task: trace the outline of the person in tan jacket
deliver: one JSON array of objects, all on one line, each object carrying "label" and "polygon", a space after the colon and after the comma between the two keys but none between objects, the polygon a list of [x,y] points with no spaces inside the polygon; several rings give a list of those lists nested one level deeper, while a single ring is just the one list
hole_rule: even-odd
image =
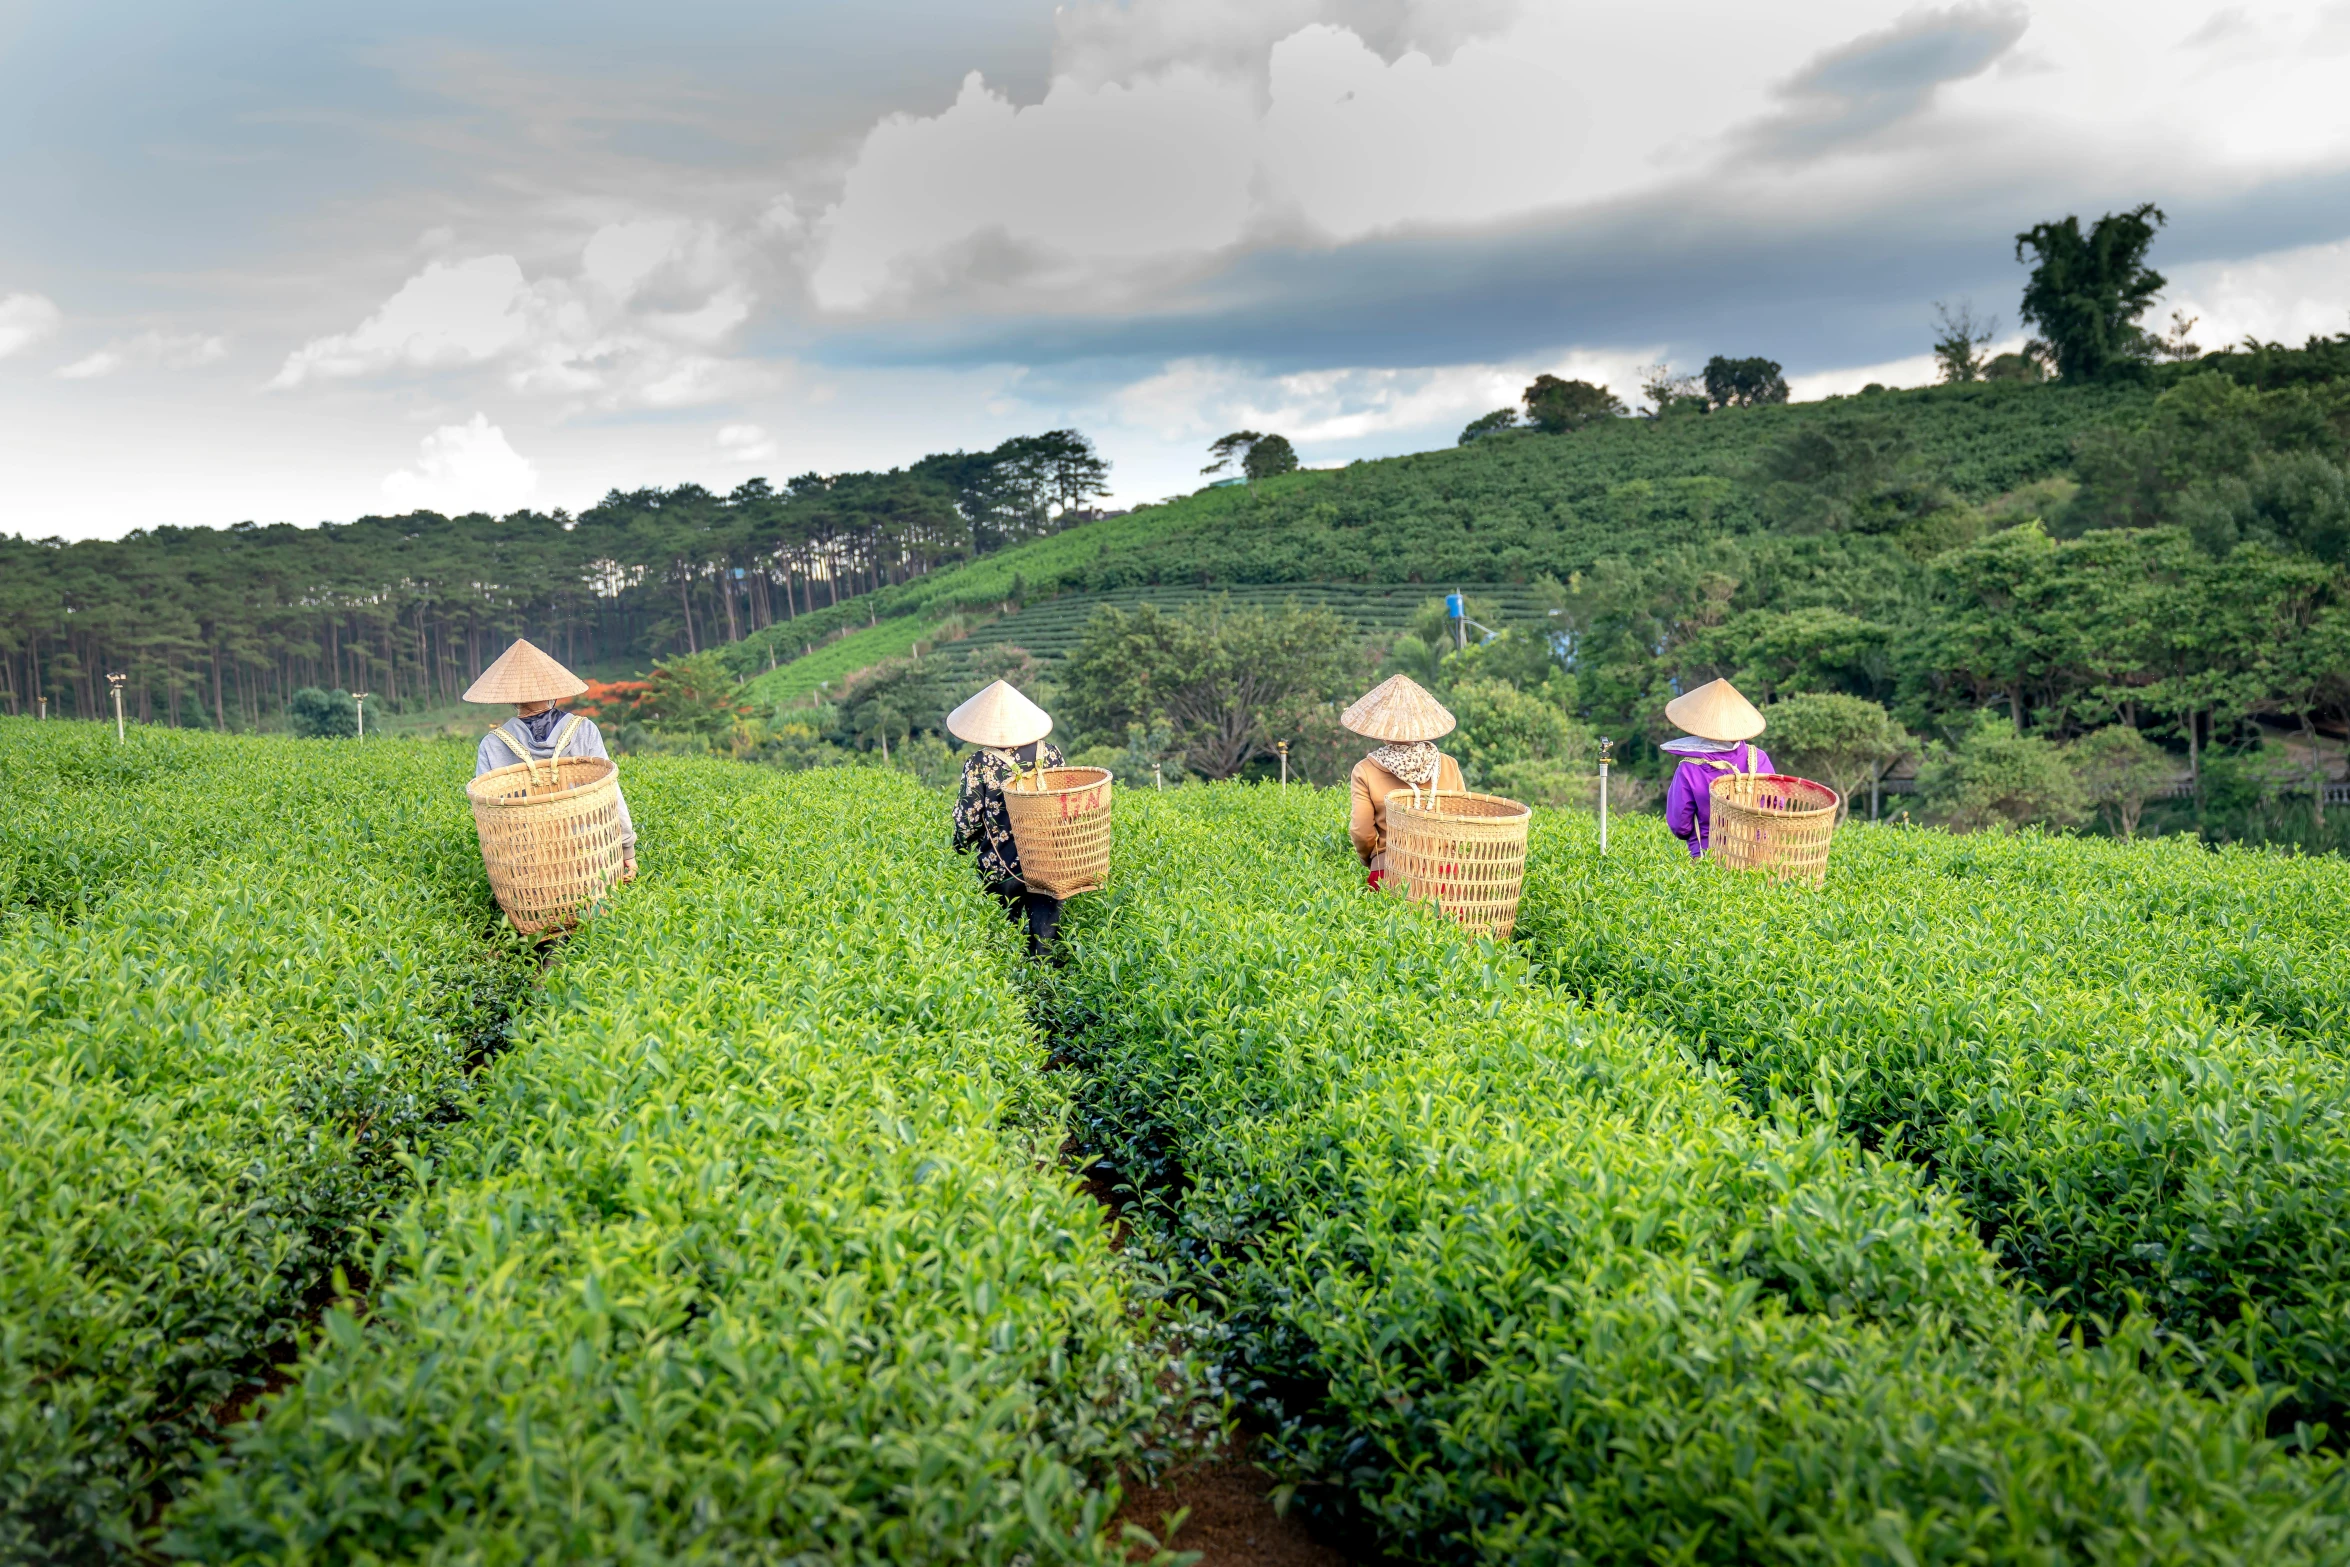
[{"label": "person in tan jacket", "polygon": [[1349,835],[1375,890],[1385,881],[1386,804],[1389,796],[1399,789],[1462,791],[1466,788],[1458,763],[1441,753],[1433,741],[1454,730],[1455,718],[1428,691],[1399,673],[1368,692],[1341,715],[1341,725],[1360,736],[1384,742],[1354,767],[1350,776]]}]

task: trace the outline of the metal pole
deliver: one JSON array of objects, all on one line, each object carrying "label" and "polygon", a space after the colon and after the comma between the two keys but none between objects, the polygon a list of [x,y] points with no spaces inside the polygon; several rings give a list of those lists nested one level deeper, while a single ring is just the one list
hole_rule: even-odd
[{"label": "metal pole", "polygon": [[45,696],[37,698],[38,719],[44,721],[47,716],[46,710],[47,704]]},{"label": "metal pole", "polygon": [[1608,851],[1609,772],[1611,759],[1612,739],[1602,738],[1599,743],[1599,787],[1598,802],[1599,852],[1603,857]]},{"label": "metal pole", "polygon": [[357,710],[357,734],[356,738],[363,741],[364,737],[364,703],[370,693],[353,693]]},{"label": "metal pole", "polygon": [[1154,790],[1163,790],[1163,781],[1161,764],[1155,760],[1152,767],[1154,783]]},{"label": "metal pole", "polygon": [[1286,789],[1289,774],[1288,741],[1276,742],[1276,749],[1280,762],[1280,779],[1282,790]]},{"label": "metal pole", "polygon": [[112,694],[118,732],[118,744],[126,743],[122,697],[123,687],[127,677],[123,674],[114,673],[107,676]]}]

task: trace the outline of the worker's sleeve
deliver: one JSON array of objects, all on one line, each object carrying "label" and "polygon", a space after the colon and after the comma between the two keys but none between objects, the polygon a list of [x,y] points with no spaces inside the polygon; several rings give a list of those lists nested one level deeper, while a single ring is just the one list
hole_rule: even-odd
[{"label": "worker's sleeve", "polygon": [[1466,792],[1465,778],[1457,761],[1449,755],[1440,756],[1440,769],[1436,787],[1441,791]]},{"label": "worker's sleeve", "polygon": [[956,852],[966,852],[977,846],[981,835],[983,812],[982,789],[976,775],[981,762],[976,752],[965,761],[957,800],[952,812],[951,847]]},{"label": "worker's sleeve", "polygon": [[499,767],[513,764],[515,759],[500,740],[491,735],[484,738],[477,747],[476,770],[474,776],[478,777]]},{"label": "worker's sleeve", "polygon": [[1367,785],[1358,771],[1350,775],[1350,809],[1349,834],[1360,860],[1367,865],[1380,848],[1376,811]]},{"label": "worker's sleeve", "polygon": [[[582,720],[574,733],[568,748],[572,755],[609,759],[609,754],[594,720]],[[632,859],[637,841],[637,835],[625,796],[616,786],[616,794],[623,846]]]},{"label": "worker's sleeve", "polygon": [[1666,806],[1666,817],[1669,830],[1678,838],[1690,841],[1697,833],[1698,779],[1707,771],[1686,761],[1678,766],[1668,787]]}]

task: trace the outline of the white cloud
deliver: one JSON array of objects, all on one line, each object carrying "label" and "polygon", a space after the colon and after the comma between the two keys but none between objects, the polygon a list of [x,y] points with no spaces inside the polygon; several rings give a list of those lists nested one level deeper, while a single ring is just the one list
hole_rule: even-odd
[{"label": "white cloud", "polygon": [[146,366],[172,370],[195,368],[222,360],[227,354],[226,340],[222,336],[202,334],[168,334],[152,331],[113,340],[98,350],[57,370],[59,377],[70,379],[101,378],[127,366]]},{"label": "white cloud", "polygon": [[319,378],[352,378],[394,369],[419,369],[479,363],[519,346],[529,329],[524,310],[527,288],[520,266],[511,255],[492,255],[455,263],[431,262],[352,332],[314,339],[290,355],[270,386],[289,389]]},{"label": "white cloud", "polygon": [[756,297],[738,275],[742,259],[713,224],[652,217],[604,224],[586,239],[576,274],[528,279],[516,258],[508,253],[429,263],[353,331],[314,339],[290,355],[270,386],[289,389],[316,380],[496,365],[512,392],[581,399],[603,408],[681,406],[718,400],[767,384],[768,374],[757,366],[710,353],[748,319]]},{"label": "white cloud", "polygon": [[395,511],[430,510],[453,515],[477,510],[501,515],[523,507],[538,487],[536,467],[512,448],[501,429],[477,412],[468,423],[439,427],[421,441],[416,466],[388,474],[381,483],[382,492]]},{"label": "white cloud", "polygon": [[739,423],[722,426],[716,433],[716,444],[724,459],[731,462],[752,463],[770,460],[777,455],[778,448],[767,432],[757,424]]},{"label": "white cloud", "polygon": [[890,115],[871,129],[812,241],[811,298],[825,312],[1081,316],[1228,304],[1229,264],[1253,247],[1307,252],[1390,233],[1611,217],[1620,199],[1680,205],[1715,230],[1911,203],[1920,189],[2069,188],[2033,201],[2097,201],[2108,188],[2219,192],[2283,173],[2331,171],[2350,155],[2338,77],[2304,6],[2254,0],[2240,49],[2184,44],[2212,14],[2207,0],[2148,0],[2123,31],[2096,0],[1980,0],[1907,10],[1880,0],[1827,0],[1796,10],[1701,0],[1660,7],[1444,7],[1399,0],[1080,0],[1058,12],[1054,75],[1041,100],[1023,107],[973,73],[951,105],[933,116]]},{"label": "white cloud", "polygon": [[1397,225],[1473,223],[1524,209],[1535,197],[1557,194],[1571,177],[1585,138],[1587,107],[1570,80],[1529,54],[1488,42],[1467,43],[1445,66],[1416,51],[1387,62],[1351,31],[1316,25],[1283,40],[1271,53],[1272,103],[1262,122],[1258,152],[1267,197],[1331,238],[1353,238]]},{"label": "white cloud", "polygon": [[[1930,352],[1868,365],[1836,368],[1787,376],[1791,400],[1800,402],[1853,394],[1872,383],[1895,389],[1932,385],[1939,377],[1938,363]],[[2007,342],[1990,346],[1985,353],[2007,352],[2020,347],[2024,340],[2020,335]]]},{"label": "white cloud", "polygon": [[1223,75],[1262,78],[1270,49],[1278,42],[1318,23],[1347,28],[1388,61],[1415,49],[1443,64],[1466,41],[1504,29],[1521,8],[1516,0],[1081,0],[1057,8],[1053,74],[1089,86],[1132,80],[1182,64]]},{"label": "white cloud", "polygon": [[2240,344],[2248,335],[2298,346],[2311,335],[2333,335],[2350,330],[2350,239],[2335,244],[2310,246],[2244,260],[2168,268],[2170,285],[2162,304],[2149,315],[2149,323],[2166,329],[2173,308],[2200,318],[2192,335],[2206,350]]},{"label": "white cloud", "polygon": [[1173,361],[1156,374],[1118,390],[1110,402],[1119,425],[1159,441],[1208,440],[1234,429],[1253,428],[1283,433],[1303,449],[1317,445],[1346,446],[1408,432],[1439,431],[1448,436],[1471,419],[1501,407],[1516,405],[1527,385],[1541,372],[1608,385],[1629,404],[1637,400],[1637,370],[1655,355],[1570,353],[1514,363],[1472,364],[1406,369],[1360,367],[1268,376],[1241,365],[1198,358]]},{"label": "white cloud", "polygon": [[1247,177],[1254,151],[1255,110],[1246,87],[1180,65],[1137,86],[1056,84],[1043,103],[1020,111],[972,72],[949,110],[934,119],[892,116],[870,132],[828,223],[822,255],[809,281],[815,300],[829,310],[861,310],[887,297],[955,288],[986,295],[1017,296],[1079,287],[1098,273],[1128,273],[1130,286],[1163,274],[1169,263],[1233,241],[1249,211]]},{"label": "white cloud", "polygon": [[1529,208],[1568,189],[1587,111],[1567,80],[1531,56],[1493,43],[1466,42],[1441,66],[1417,51],[1386,61],[1355,32],[1315,22],[1268,46],[1269,102],[1245,79],[1180,58],[1131,81],[1062,75],[1039,104],[1019,109],[972,72],[949,109],[932,119],[893,115],[869,133],[825,226],[809,286],[820,307],[843,312],[916,302],[1091,309],[1142,303],[1216,256],[1258,235],[1341,241],[1403,223],[1476,222]]},{"label": "white cloud", "polygon": [[45,338],[57,329],[63,318],[60,309],[45,296],[27,292],[18,292],[0,296],[0,358],[6,358]]}]

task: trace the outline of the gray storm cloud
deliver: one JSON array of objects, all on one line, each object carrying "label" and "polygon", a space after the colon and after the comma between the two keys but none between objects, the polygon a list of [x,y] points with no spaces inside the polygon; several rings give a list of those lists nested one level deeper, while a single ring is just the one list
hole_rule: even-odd
[{"label": "gray storm cloud", "polygon": [[2020,3],[1988,3],[1910,12],[1890,27],[1819,54],[1774,90],[1787,109],[1754,127],[1753,140],[1760,151],[1782,157],[1808,156],[1878,133],[1925,111],[1942,85],[1972,77],[1988,69],[2019,42],[2030,24],[2030,12]]}]

